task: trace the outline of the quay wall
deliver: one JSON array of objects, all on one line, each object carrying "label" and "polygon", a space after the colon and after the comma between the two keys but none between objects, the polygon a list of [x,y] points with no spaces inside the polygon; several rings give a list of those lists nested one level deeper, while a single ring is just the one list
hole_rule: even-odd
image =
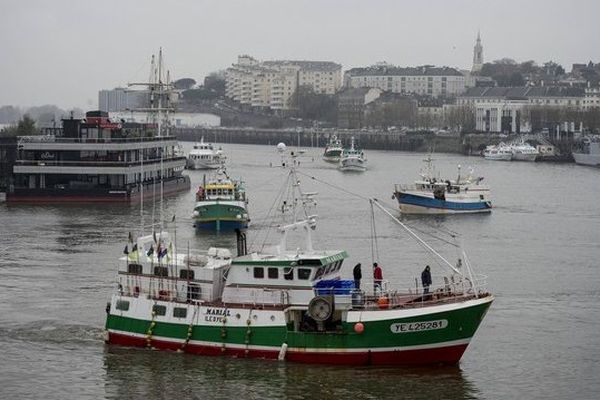
[{"label": "quay wall", "polygon": [[289,146],[298,146],[303,148],[316,147],[325,147],[330,135],[335,134],[346,144],[350,142],[350,138],[354,137],[360,148],[367,149],[425,152],[433,151],[442,153],[478,154],[483,147],[487,144],[500,142],[500,138],[493,135],[481,135],[475,134],[459,136],[446,136],[430,134],[405,134],[384,131],[372,132],[344,130],[326,132],[312,129],[294,130],[231,128],[208,128],[179,128],[172,131],[180,141],[200,141],[202,137],[207,142],[275,145],[282,142]]}]

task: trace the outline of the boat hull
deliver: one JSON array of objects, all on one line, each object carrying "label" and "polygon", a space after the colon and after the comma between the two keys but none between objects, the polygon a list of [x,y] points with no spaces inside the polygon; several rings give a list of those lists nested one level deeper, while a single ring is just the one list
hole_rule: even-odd
[{"label": "boat hull", "polygon": [[[160,198],[161,194],[161,187],[160,183],[144,183],[143,194],[137,186],[131,188],[113,189],[101,189],[97,188],[87,189],[57,189],[53,188],[43,189],[15,189],[14,192],[7,194],[7,202],[14,204],[49,204],[72,203],[138,203],[143,198],[144,201]],[[165,180],[162,190],[162,194],[166,196],[188,191],[191,187],[190,178],[186,175]]]},{"label": "boat hull", "polygon": [[537,160],[538,154],[534,153],[530,154],[526,153],[514,153],[511,160],[520,161],[533,162]]},{"label": "boat hull", "polygon": [[196,203],[194,214],[195,226],[197,229],[216,230],[227,230],[244,229],[248,227],[249,219],[247,210],[243,201],[222,201],[217,200],[213,201],[201,201]]},{"label": "boat hull", "polygon": [[329,156],[325,155],[321,158],[325,161],[331,163],[339,163],[340,160],[340,156]]},{"label": "boat hull", "polygon": [[186,167],[191,170],[206,170],[217,169],[223,165],[223,163],[221,162],[203,162],[199,160],[192,160],[188,158],[187,162]]},{"label": "boat hull", "polygon": [[487,160],[500,161],[511,161],[512,159],[512,154],[484,154],[484,158]]},{"label": "boat hull", "polygon": [[425,194],[421,195],[413,193],[401,192],[396,192],[395,197],[399,204],[401,212],[407,214],[453,214],[476,213],[484,213],[491,212],[492,208],[491,200],[481,200],[478,198],[466,198],[459,200],[453,200],[449,199],[445,200],[436,199]]},{"label": "boat hull", "polygon": [[591,154],[577,153],[573,153],[573,157],[576,164],[592,166],[600,167],[600,154]]},{"label": "boat hull", "polygon": [[[142,298],[136,299],[130,310],[124,313],[110,308],[106,323],[109,344],[179,351],[203,355],[275,359],[279,357],[291,362],[354,365],[378,365],[453,364],[458,363],[493,300],[491,294],[484,297],[454,303],[406,309],[348,311],[347,319],[339,330],[327,332],[309,332],[289,331],[285,321],[285,310],[260,310],[245,308],[220,308],[182,303],[171,303]],[[175,323],[168,312],[173,307],[188,307],[188,319]],[[168,311],[164,317],[151,317],[152,304],[165,305]],[[365,328],[361,334],[354,331],[355,324],[360,322]],[[114,295],[111,304],[124,298]]]}]

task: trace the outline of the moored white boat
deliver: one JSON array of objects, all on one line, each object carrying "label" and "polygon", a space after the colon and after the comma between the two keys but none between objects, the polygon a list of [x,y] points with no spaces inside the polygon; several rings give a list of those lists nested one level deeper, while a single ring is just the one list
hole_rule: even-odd
[{"label": "moored white boat", "polygon": [[513,153],[510,147],[503,143],[499,143],[498,145],[493,145],[487,146],[483,152],[484,159],[490,160],[503,161],[508,161],[512,160]]},{"label": "moored white boat", "polygon": [[523,141],[511,144],[510,146],[512,154],[512,160],[521,161],[527,161],[531,162],[536,161],[536,159],[540,154],[538,150],[530,144]]},{"label": "moored white boat", "polygon": [[225,161],[225,157],[221,149],[215,149],[213,144],[204,142],[204,138],[201,138],[200,142],[194,144],[187,157],[187,168],[196,170],[205,169],[217,169],[223,165]]},{"label": "moored white boat", "polygon": [[577,142],[574,148],[572,153],[575,163],[582,165],[595,166],[600,167],[600,136],[589,136],[583,138]]}]

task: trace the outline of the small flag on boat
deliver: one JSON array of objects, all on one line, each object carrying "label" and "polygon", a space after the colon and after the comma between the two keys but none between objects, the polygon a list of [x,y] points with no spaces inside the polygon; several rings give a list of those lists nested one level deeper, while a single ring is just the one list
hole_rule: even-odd
[{"label": "small flag on boat", "polygon": [[123,254],[127,254],[125,255],[129,254],[128,245],[126,245],[124,249]]},{"label": "small flag on boat", "polygon": [[175,222],[176,216],[177,215],[173,215],[172,220],[171,222]]},{"label": "small flag on boat", "polygon": [[172,241],[169,245],[168,252],[166,254],[167,258],[167,262],[170,262],[171,260],[171,256],[173,253],[173,244]]},{"label": "small flag on boat", "polygon": [[161,258],[167,255],[168,253],[168,252],[167,248],[163,248],[165,249],[162,249],[160,254],[159,257]]},{"label": "small flag on boat", "polygon": [[155,230],[153,233],[153,239],[156,244],[158,242]]},{"label": "small flag on boat", "polygon": [[129,260],[134,261],[139,261],[139,256],[137,244],[134,244],[132,250],[128,255]]},{"label": "small flag on boat", "polygon": [[152,244],[151,246],[147,252],[146,254],[149,258],[154,252],[154,249]]}]

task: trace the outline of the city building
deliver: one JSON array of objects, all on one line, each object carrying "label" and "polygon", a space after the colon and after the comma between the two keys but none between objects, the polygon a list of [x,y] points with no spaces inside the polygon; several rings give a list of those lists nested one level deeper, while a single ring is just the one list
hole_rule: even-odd
[{"label": "city building", "polygon": [[385,64],[379,64],[370,67],[362,68],[354,68],[345,72],[344,79],[344,86],[350,88],[359,88],[363,87],[378,88],[384,91],[390,91],[394,93],[424,95],[435,97],[454,97],[461,94],[465,91],[465,76],[457,68],[426,66],[404,68]]},{"label": "city building", "polygon": [[588,87],[584,89],[583,110],[588,110],[596,108],[600,111],[600,88],[596,87]]},{"label": "city building", "polygon": [[470,106],[475,109],[476,125],[476,130],[483,132],[510,133],[531,132],[531,123],[528,112],[533,109],[563,109],[580,110],[584,109],[584,90],[580,88],[568,87],[477,87],[471,88],[457,99],[457,105]]},{"label": "city building", "polygon": [[119,87],[111,90],[99,90],[98,105],[100,111],[109,112],[121,111],[144,108],[149,108],[149,94],[147,91],[137,90],[131,90]]},{"label": "city building", "polygon": [[287,60],[262,62],[246,55],[238,56],[238,62],[226,70],[225,78],[226,82],[226,96],[242,105],[257,109],[287,110],[291,108],[290,100],[292,96],[300,86],[308,86],[316,93],[333,95],[338,91],[341,85],[341,65],[333,62],[317,61],[293,61]]},{"label": "city building", "polygon": [[382,90],[378,88],[349,88],[339,93],[338,100],[338,127],[348,129],[357,128],[361,128],[365,126],[365,116],[366,106],[378,98],[382,94]]}]

